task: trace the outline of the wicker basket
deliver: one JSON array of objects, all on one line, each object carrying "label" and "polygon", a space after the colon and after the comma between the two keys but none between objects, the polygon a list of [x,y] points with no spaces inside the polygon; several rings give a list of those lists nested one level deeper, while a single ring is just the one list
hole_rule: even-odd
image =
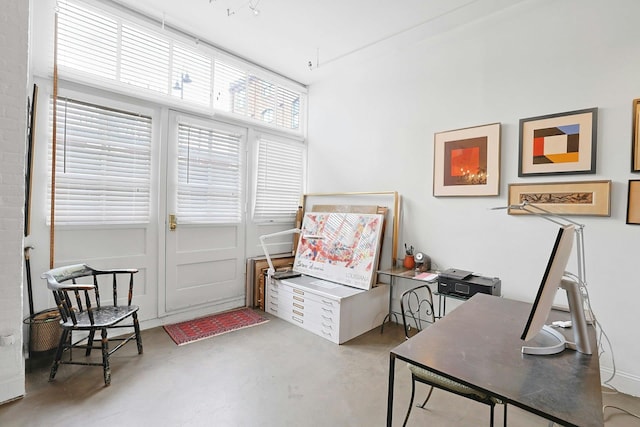
[{"label": "wicker basket", "polygon": [[62,331],[59,323],[61,318],[57,309],[49,309],[36,313],[24,320],[30,325],[29,337],[30,336],[29,348],[31,352],[39,352],[51,350],[57,347]]}]

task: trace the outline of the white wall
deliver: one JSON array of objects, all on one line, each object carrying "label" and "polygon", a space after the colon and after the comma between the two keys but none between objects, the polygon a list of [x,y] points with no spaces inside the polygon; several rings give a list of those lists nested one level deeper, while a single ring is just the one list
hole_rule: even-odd
[{"label": "white wall", "polygon": [[3,12],[0,16],[0,76],[0,166],[0,356],[0,403],[24,395],[24,362],[22,352],[22,295],[23,271],[22,267],[23,241],[24,174],[25,160],[28,68],[29,2],[22,0],[5,0],[3,4]]},{"label": "white wall", "polygon": [[[628,393],[640,396],[640,345],[636,331],[640,288],[637,274],[639,226],[625,225],[627,181],[640,177],[630,173],[631,102],[640,95],[640,47],[636,35],[640,4],[637,0],[600,1],[596,0],[527,0],[485,20],[404,47],[377,60],[359,64],[332,78],[310,86],[309,150],[309,192],[398,190],[404,199],[400,243],[406,242],[429,254],[440,269],[455,267],[502,278],[503,297],[533,301],[558,228],[541,218],[508,215],[503,211],[493,211],[489,208],[507,205],[508,183],[523,183],[612,179],[611,217],[575,217],[585,225],[587,275],[593,308],[611,341],[618,373],[611,384]],[[597,174],[518,178],[518,124],[520,118],[598,107]],[[500,197],[436,198],[432,196],[433,133],[496,122],[502,122],[502,149]],[[612,374],[612,351],[608,347],[601,359],[604,381]],[[575,258],[569,264],[575,272]]]}]

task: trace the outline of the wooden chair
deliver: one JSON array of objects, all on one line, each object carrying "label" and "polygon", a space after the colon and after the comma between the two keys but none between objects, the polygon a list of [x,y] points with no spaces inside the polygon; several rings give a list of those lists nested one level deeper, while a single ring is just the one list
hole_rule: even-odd
[{"label": "wooden chair", "polygon": [[[502,404],[502,401],[481,391],[414,365],[408,364],[412,377],[412,389],[410,403],[404,420],[403,427],[407,424],[413,405],[415,395],[416,381],[429,386],[429,390],[423,403],[417,406],[424,409],[433,392],[434,387],[486,404],[490,406],[490,427],[494,426],[494,410],[496,404]],[[433,304],[433,296],[429,285],[425,283],[405,291],[401,297],[401,312],[406,339],[408,339],[436,320]],[[504,403],[504,426],[507,426],[507,407]]]},{"label": "wooden chair", "polygon": [[[104,270],[94,269],[84,264],[78,264],[56,268],[43,273],[41,277],[47,281],[47,286],[52,292],[61,317],[60,323],[63,330],[51,369],[49,381],[53,380],[60,364],[71,364],[103,367],[104,383],[109,386],[111,378],[109,356],[135,338],[137,344],[138,354],[143,354],[143,349],[137,314],[139,307],[131,304],[133,293],[133,277],[138,269]],[[93,348],[100,348],[102,353],[102,362],[80,361],[73,360],[72,351],[75,347],[85,349],[85,356],[89,357]],[[99,287],[99,282],[111,282],[112,304],[102,305]],[[117,328],[133,328],[133,333],[125,337],[108,337],[109,330]],[[118,286],[127,286],[126,305],[118,305]],[[72,331],[83,331],[87,335],[74,342],[72,335]],[[95,331],[100,331],[101,341],[100,346],[94,346]],[[115,341],[120,343],[112,349],[109,349],[109,343]],[[66,361],[62,359],[63,353],[70,355]],[[78,283],[78,279],[83,279],[88,283]],[[129,318],[130,322],[121,323]],[[105,277],[99,280],[100,275]]]}]

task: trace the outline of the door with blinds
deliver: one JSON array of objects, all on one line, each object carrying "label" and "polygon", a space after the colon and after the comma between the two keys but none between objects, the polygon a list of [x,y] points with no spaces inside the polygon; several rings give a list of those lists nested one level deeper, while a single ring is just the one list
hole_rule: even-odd
[{"label": "door with blinds", "polygon": [[165,266],[166,270],[166,311],[171,312],[201,305],[215,305],[215,311],[222,311],[244,305],[245,292],[244,277],[245,231],[244,216],[246,177],[245,166],[247,133],[246,129],[210,120],[204,120],[172,112],[169,116],[169,141],[167,153],[167,218],[165,230],[166,254]]}]

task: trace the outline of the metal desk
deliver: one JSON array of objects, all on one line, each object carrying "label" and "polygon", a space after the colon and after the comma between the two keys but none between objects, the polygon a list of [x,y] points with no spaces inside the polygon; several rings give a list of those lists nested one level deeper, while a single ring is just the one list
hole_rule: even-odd
[{"label": "metal desk", "polygon": [[[387,427],[392,425],[394,374],[396,358],[421,367],[495,396],[508,403],[562,425],[580,427],[603,426],[602,401],[598,354],[591,356],[568,350],[556,355],[546,356],[521,355],[522,342],[520,338],[532,304],[481,294],[476,294],[451,313],[420,333],[391,350],[390,355],[387,421]],[[589,327],[593,348],[597,348],[595,344],[595,331]],[[567,313],[552,313],[552,318],[567,318]]]}]

